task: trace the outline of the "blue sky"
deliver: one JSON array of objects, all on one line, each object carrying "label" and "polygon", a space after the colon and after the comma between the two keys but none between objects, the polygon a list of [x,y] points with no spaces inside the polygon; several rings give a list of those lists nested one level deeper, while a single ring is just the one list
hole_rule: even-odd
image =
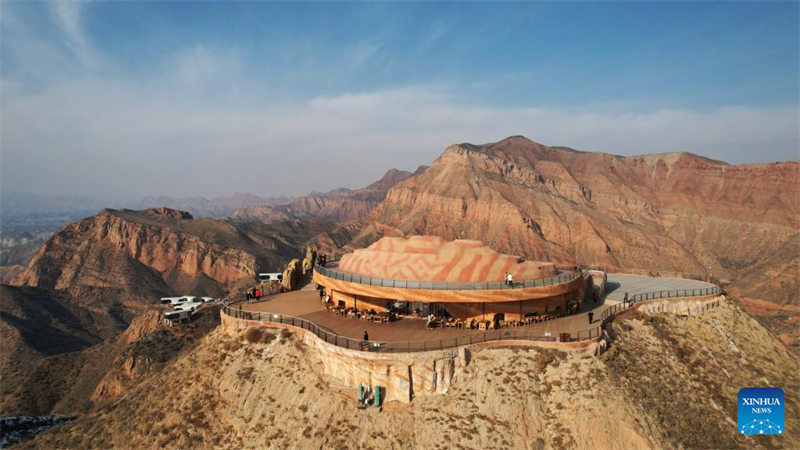
[{"label": "blue sky", "polygon": [[[213,196],[242,191],[263,195],[302,194],[308,191],[366,185],[391,167],[413,170],[418,164],[428,164],[448,145],[455,142],[485,143],[519,133],[545,144],[626,155],[672,151],[690,151],[734,163],[798,159],[798,2],[534,3],[468,3],[88,2],[54,3],[2,2],[0,72],[2,83],[2,190],[50,193],[137,195]],[[207,181],[188,184],[176,172]]]}]

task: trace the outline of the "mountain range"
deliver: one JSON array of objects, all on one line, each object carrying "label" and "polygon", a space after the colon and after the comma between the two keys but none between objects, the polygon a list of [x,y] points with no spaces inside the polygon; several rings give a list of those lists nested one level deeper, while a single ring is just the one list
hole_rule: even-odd
[{"label": "mountain range", "polygon": [[[567,263],[595,263],[626,272],[671,274],[677,272],[717,278],[742,305],[796,352],[800,335],[794,323],[800,314],[798,254],[800,213],[796,200],[800,191],[800,165],[797,161],[733,166],[686,152],[626,157],[541,145],[518,135],[489,145],[452,144],[431,164],[412,173],[391,169],[381,180],[358,190],[341,189],[289,199],[236,195],[213,207],[198,199],[195,206],[210,214],[228,215],[226,219],[198,218],[189,212],[162,206],[142,210],[108,209],[61,227],[40,245],[4,257],[16,264],[3,285],[0,330],[6,348],[0,361],[0,370],[9,376],[2,386],[2,408],[10,415],[89,412],[177,359],[188,339],[200,339],[213,328],[213,320],[186,336],[158,328],[157,298],[169,295],[206,295],[220,297],[240,292],[253,282],[258,271],[279,271],[308,244],[332,253],[367,246],[383,236],[436,235],[448,239],[480,239],[497,251],[530,259]],[[120,358],[101,356],[111,350]],[[176,350],[165,351],[163,341]]]},{"label": "mountain range", "polygon": [[601,264],[616,271],[677,272],[716,277],[728,285],[730,292],[747,301],[766,301],[800,313],[800,269],[797,256],[800,237],[800,161],[765,164],[732,165],[684,152],[626,157],[542,145],[517,135],[496,143],[484,145],[460,144],[448,146],[426,171],[396,184],[389,190],[384,201],[364,218],[345,224],[316,240],[323,247],[360,248],[386,235],[436,235],[448,239],[481,239],[496,250],[535,260]]}]

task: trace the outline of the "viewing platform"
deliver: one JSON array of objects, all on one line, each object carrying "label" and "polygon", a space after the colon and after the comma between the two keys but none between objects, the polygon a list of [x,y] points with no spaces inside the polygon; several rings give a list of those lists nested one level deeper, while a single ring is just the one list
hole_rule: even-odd
[{"label": "viewing platform", "polygon": [[[571,340],[585,340],[599,338],[603,317],[622,308],[623,292],[628,292],[630,300],[641,301],[645,298],[664,298],[701,297],[719,294],[720,289],[714,284],[688,279],[652,277],[622,274],[608,274],[607,280],[608,294],[596,304],[591,301],[585,302],[579,312],[527,325],[489,330],[460,329],[436,327],[428,330],[426,319],[402,316],[396,321],[388,323],[378,323],[335,314],[327,311],[312,280],[308,276],[302,289],[276,295],[255,303],[236,303],[229,306],[234,315],[239,311],[254,314],[246,316],[254,320],[288,323],[293,318],[298,319],[296,326],[301,326],[299,321],[305,321],[334,336],[352,340],[352,348],[360,348],[364,333],[368,332],[370,343],[379,343],[381,350],[400,351],[404,350],[413,351],[452,347],[485,341],[487,332],[492,340],[510,339],[555,341],[563,334],[569,334]],[[589,312],[593,315],[593,323],[589,322]]]}]

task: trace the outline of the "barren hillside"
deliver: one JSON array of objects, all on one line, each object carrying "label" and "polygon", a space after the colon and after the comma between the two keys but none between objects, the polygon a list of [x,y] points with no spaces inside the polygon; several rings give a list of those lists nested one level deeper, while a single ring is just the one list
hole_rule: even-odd
[{"label": "barren hillside", "polygon": [[[281,271],[290,258],[298,256],[305,240],[333,226],[326,221],[263,223],[238,223],[209,219],[193,219],[188,213],[164,208],[143,211],[108,210],[66,226],[52,235],[24,269],[12,281],[14,286],[3,286],[0,322],[3,346],[2,359],[2,405],[4,414],[26,414],[73,413],[84,410],[105,395],[94,396],[93,392],[118,362],[114,359],[128,347],[114,343],[121,332],[131,333],[137,326],[135,319],[159,322],[161,310],[157,305],[160,296],[187,295],[222,297],[244,286],[254,284],[257,271]],[[176,349],[183,348],[182,343],[167,336],[155,346],[174,344]],[[108,381],[105,391],[118,393],[121,389]],[[128,371],[147,365],[131,359]]]},{"label": "barren hillside", "polygon": [[[732,303],[698,317],[627,315],[613,324],[614,344],[605,355],[597,359],[586,354],[518,348],[472,351],[467,369],[452,384],[452,389],[437,396],[416,398],[410,406],[388,403],[381,414],[356,410],[355,392],[319,375],[319,357],[289,333],[265,329],[230,337],[218,330],[208,335],[196,348],[107,405],[68,425],[50,430],[22,446],[28,448],[365,448],[496,449],[519,448],[796,448],[799,444],[797,360],[781,343]],[[787,396],[787,434],[777,437],[739,435],[735,422],[736,386],[783,386]]]}]

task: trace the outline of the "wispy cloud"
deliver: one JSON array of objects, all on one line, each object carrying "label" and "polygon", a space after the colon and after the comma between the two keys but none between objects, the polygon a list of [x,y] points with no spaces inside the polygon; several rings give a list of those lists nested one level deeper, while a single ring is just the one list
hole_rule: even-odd
[{"label": "wispy cloud", "polygon": [[[3,188],[23,191],[91,193],[100,188],[103,192],[213,196],[241,190],[262,194],[296,194],[341,186],[356,187],[369,182],[394,165],[408,169],[432,161],[446,145],[456,142],[486,143],[519,133],[543,143],[625,155],[686,150],[735,163],[763,160],[764,148],[787,159],[796,158],[798,109],[725,107],[703,112],[668,108],[650,113],[608,112],[588,106],[581,109],[480,107],[460,104],[456,95],[423,86],[315,98],[309,101],[262,105],[258,108],[241,108],[225,102],[198,103],[181,100],[179,85],[172,86],[178,94],[167,97],[126,84],[96,82],[63,86],[35,95],[14,95],[3,104]],[[296,183],[301,173],[305,183]]]},{"label": "wispy cloud", "polygon": [[353,50],[350,56],[351,60],[351,68],[354,70],[358,70],[364,67],[364,65],[380,51],[384,44],[377,42],[362,42]]},{"label": "wispy cloud", "polygon": [[[476,104],[464,95],[464,83],[416,84],[325,95],[275,93],[268,78],[248,72],[249,57],[234,46],[198,40],[163,58],[163,65],[152,66],[145,80],[120,75],[109,62],[93,70],[65,74],[78,62],[89,66],[103,59],[86,32],[86,3],[70,2],[50,5],[71,52],[63,52],[63,43],[50,44],[8,13],[2,19],[4,56],[25,60],[2,78],[1,189],[47,193],[139,195],[161,194],[213,196],[243,191],[266,195],[298,194],[337,187],[360,187],[376,179],[390,167],[409,169],[431,162],[447,145],[457,142],[487,143],[520,133],[545,144],[626,155],[686,150],[734,163],[798,158],[798,107],[743,107],[736,104],[700,110],[669,108],[645,110],[633,98],[572,107],[517,106]],[[322,67],[312,65],[313,71],[332,70],[341,78],[375,63],[390,63],[392,57],[380,39],[365,39]],[[435,23],[423,43],[445,39],[452,31],[452,23]],[[26,89],[26,82],[33,77],[50,77],[32,89]],[[277,66],[274,72],[287,73],[286,67]]]},{"label": "wispy cloud", "polygon": [[418,47],[418,51],[421,53],[426,51],[430,48],[437,42],[448,34],[454,26],[451,23],[440,19],[433,22],[427,35],[421,41]]},{"label": "wispy cloud", "polygon": [[85,9],[89,2],[83,1],[56,1],[48,3],[55,21],[61,28],[71,49],[80,61],[85,64],[90,65],[94,63],[95,57],[94,53],[84,32],[84,17]]}]

